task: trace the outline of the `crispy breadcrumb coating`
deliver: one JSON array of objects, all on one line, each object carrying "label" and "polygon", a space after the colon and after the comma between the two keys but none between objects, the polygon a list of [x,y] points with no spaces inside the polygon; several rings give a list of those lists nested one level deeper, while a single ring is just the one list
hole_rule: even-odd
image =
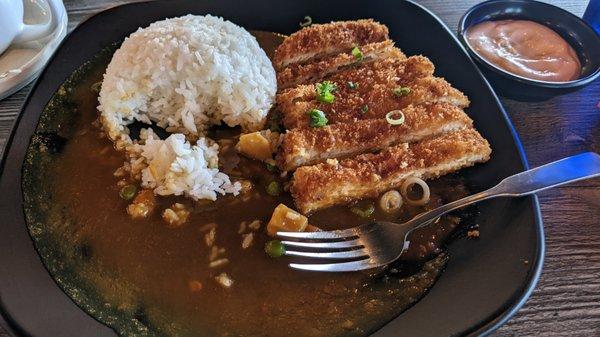
[{"label": "crispy breadcrumb coating", "polygon": [[327,56],[349,51],[355,46],[361,46],[372,43],[384,41],[388,39],[388,27],[368,18],[363,20],[335,22],[324,24],[314,24],[290,35],[282,43],[275,52],[274,61],[275,68],[279,70],[293,63],[304,63],[308,61]]},{"label": "crispy breadcrumb coating", "polygon": [[[463,110],[471,103],[466,96],[442,78],[434,76],[435,67],[429,59],[423,56],[406,57],[389,39],[387,27],[372,20],[357,20],[306,27],[285,39],[275,52],[274,63],[277,70],[278,90],[276,106],[286,131],[276,157],[279,168],[285,172],[295,170],[289,187],[298,209],[305,214],[324,208],[378,195],[383,192],[401,185],[407,177],[413,175],[425,179],[434,178],[489,159],[491,151],[489,144],[473,127],[473,122]],[[327,126],[310,127],[310,116],[306,113],[318,108],[327,120]],[[401,110],[405,121],[399,125],[392,125],[384,118],[391,110]],[[328,99],[323,98],[323,81],[328,81]]]},{"label": "crispy breadcrumb coating", "polygon": [[433,136],[463,128],[472,127],[472,121],[461,108],[447,103],[429,103],[421,105],[408,107],[402,110],[406,121],[400,125],[390,125],[385,118],[361,120],[354,122],[330,125],[320,128],[303,128],[291,130],[284,134],[277,156],[278,167],[283,171],[290,171],[300,166],[311,165],[332,158],[343,158],[363,153],[376,151],[403,142],[414,142],[429,136]]},{"label": "crispy breadcrumb coating", "polygon": [[311,62],[306,63],[292,64],[280,70],[277,74],[278,90],[289,88],[301,84],[313,83],[322,79],[330,75],[348,67],[358,67],[365,63],[377,60],[390,58],[399,59],[405,59],[406,57],[398,48],[394,47],[394,43],[390,40],[373,43],[360,47],[363,57],[359,63],[356,58],[350,51],[327,57]]},{"label": "crispy breadcrumb coating", "polygon": [[[326,78],[337,86],[338,90],[335,94],[335,99],[332,104],[319,102],[316,98],[317,93],[314,85],[300,85],[277,94],[277,108],[281,112],[284,126],[288,129],[307,127],[309,120],[305,113],[314,108],[321,110],[326,114],[330,124],[345,123],[363,119],[383,118],[387,112],[404,108],[411,104],[416,105],[427,102],[447,102],[463,108],[469,106],[469,100],[463,93],[453,87],[442,78],[433,77],[434,65],[424,56],[412,56],[404,60],[398,59],[378,60],[364,65],[359,68],[353,68],[339,72]],[[393,91],[398,88],[409,88],[409,94],[399,96]],[[357,84],[357,88],[351,89],[346,85],[349,81]]]},{"label": "crispy breadcrumb coating", "polygon": [[399,187],[408,176],[415,176],[424,179],[435,178],[488,160],[491,152],[489,144],[475,129],[469,128],[448,133],[412,144],[406,143],[394,146],[375,154],[370,153],[360,155],[352,159],[334,160],[311,166],[300,167],[295,171],[291,186],[291,191],[298,210],[305,214],[334,205],[348,203],[354,200],[370,197],[375,197],[385,191]]}]

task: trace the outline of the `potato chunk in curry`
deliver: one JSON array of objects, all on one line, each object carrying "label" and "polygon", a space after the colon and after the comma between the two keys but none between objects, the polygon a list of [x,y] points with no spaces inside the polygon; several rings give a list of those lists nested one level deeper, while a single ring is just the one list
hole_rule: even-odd
[{"label": "potato chunk in curry", "polygon": [[276,132],[272,132],[268,130],[261,131],[240,135],[239,141],[236,147],[239,152],[247,157],[261,161],[265,161],[272,158],[274,152],[275,152],[279,142],[280,134]]},{"label": "potato chunk in curry", "polygon": [[275,236],[278,231],[293,231],[300,232],[304,231],[307,227],[308,223],[308,218],[283,204],[279,204],[275,209],[271,218],[267,226],[267,231],[270,236]]}]

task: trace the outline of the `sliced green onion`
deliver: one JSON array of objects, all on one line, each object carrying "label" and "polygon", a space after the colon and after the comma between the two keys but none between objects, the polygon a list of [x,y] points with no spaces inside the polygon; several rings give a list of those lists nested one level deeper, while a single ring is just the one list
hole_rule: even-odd
[{"label": "sliced green onion", "polygon": [[393,90],[394,95],[399,97],[401,96],[405,96],[409,94],[410,94],[411,90],[409,87],[398,87],[394,89]]},{"label": "sliced green onion", "polygon": [[309,125],[312,127],[322,127],[326,125],[327,125],[328,121],[323,111],[316,109],[311,109],[308,113],[310,118]]},{"label": "sliced green onion", "polygon": [[273,181],[269,183],[266,188],[267,193],[272,196],[277,196],[281,193],[281,189],[279,183],[275,181]]},{"label": "sliced green onion", "polygon": [[333,83],[329,81],[325,81],[321,83],[317,83],[315,86],[317,94],[317,98],[320,102],[329,103],[333,103],[335,96],[332,94],[337,90],[337,86]]},{"label": "sliced green onion", "polygon": [[363,113],[367,113],[369,110],[369,106],[367,105],[365,105],[361,107],[362,114]]},{"label": "sliced green onion", "polygon": [[352,90],[353,90],[357,89],[359,85],[357,85],[359,84],[351,81],[348,81],[347,83],[347,87]]},{"label": "sliced green onion", "polygon": [[122,198],[125,200],[130,200],[134,198],[137,192],[137,186],[135,185],[126,185],[121,189],[119,193],[121,198]]},{"label": "sliced green onion", "polygon": [[283,256],[285,253],[285,248],[281,241],[277,240],[271,240],[266,243],[264,249],[267,254],[271,257],[276,258]]},{"label": "sliced green onion", "polygon": [[266,163],[266,167],[269,172],[274,172],[278,169],[277,168],[275,165],[268,163]]},{"label": "sliced green onion", "polygon": [[405,119],[405,117],[402,111],[398,110],[393,110],[389,112],[388,112],[385,117],[387,122],[392,125],[399,125],[404,123]]},{"label": "sliced green onion", "polygon": [[351,210],[353,213],[361,217],[366,218],[372,216],[375,210],[375,208],[373,204],[368,204],[365,209],[363,209],[359,207],[352,207]]},{"label": "sliced green onion", "polygon": [[100,82],[93,83],[90,88],[92,92],[98,93],[100,92],[102,84],[102,81],[98,81]]},{"label": "sliced green onion", "polygon": [[304,21],[299,24],[302,27],[306,27],[312,25],[312,18],[309,16],[305,16],[304,19]]},{"label": "sliced green onion", "polygon": [[359,61],[363,59],[363,55],[361,50],[360,50],[358,46],[355,46],[352,50],[351,52],[355,59]]}]

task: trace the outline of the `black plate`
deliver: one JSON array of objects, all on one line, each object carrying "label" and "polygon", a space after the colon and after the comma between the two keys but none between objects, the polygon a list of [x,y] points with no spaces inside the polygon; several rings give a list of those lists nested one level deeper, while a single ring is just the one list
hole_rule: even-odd
[{"label": "black plate", "polygon": [[[43,108],[64,80],[81,65],[111,43],[117,42],[138,28],[157,20],[189,13],[220,15],[248,29],[273,31],[287,34],[297,30],[305,15],[311,15],[314,22],[366,18],[374,18],[390,27],[391,38],[408,54],[425,54],[436,64],[436,74],[444,77],[471,98],[472,104],[468,111],[478,129],[490,142],[494,152],[489,162],[471,169],[466,173],[469,183],[482,189],[492,186],[506,176],[524,170],[527,166],[522,147],[507,116],[493,91],[459,42],[437,17],[419,5],[409,2],[346,0],[291,2],[221,0],[210,2],[175,0],[132,4],[110,9],[87,20],[67,37],[33,87],[9,141],[0,169],[0,192],[3,196],[0,205],[0,308],[8,329],[16,335],[52,337],[115,336],[113,331],[95,320],[75,305],[54,282],[43,266],[26,229],[22,206],[21,169],[26,149]],[[541,270],[544,248],[543,229],[536,197],[515,200],[495,200],[481,205],[477,223],[481,225],[481,238],[477,240],[458,240],[449,247],[450,261],[445,272],[428,294],[411,308],[377,332],[376,336],[433,336],[480,335],[488,333],[503,323],[520,308],[533,289]]]}]

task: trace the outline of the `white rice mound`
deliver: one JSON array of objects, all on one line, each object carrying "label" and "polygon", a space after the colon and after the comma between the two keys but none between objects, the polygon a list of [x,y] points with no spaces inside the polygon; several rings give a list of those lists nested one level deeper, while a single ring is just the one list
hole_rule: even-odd
[{"label": "white rice mound", "polygon": [[[119,149],[124,149],[129,160],[123,167],[146,188],[150,188],[158,195],[185,195],[196,200],[205,199],[215,200],[218,194],[239,194],[240,182],[232,183],[227,175],[218,170],[218,145],[202,135],[209,127],[223,122],[230,126],[241,126],[246,133],[262,129],[268,112],[273,103],[277,87],[274,67],[254,37],[243,28],[217,17],[188,15],[156,22],[131,34],[114,54],[104,76],[99,97],[100,120],[106,133]],[[149,124],[153,122],[172,134],[162,141],[149,129],[142,131],[139,141],[132,141],[127,126],[135,121]],[[194,146],[188,141],[197,140]]]},{"label": "white rice mound", "polygon": [[139,29],[128,37],[114,54],[105,74],[99,97],[99,109],[101,113],[101,121],[109,137],[119,145],[119,140],[131,145],[127,125],[137,120],[146,123],[153,122],[170,132],[184,133],[188,139],[196,139],[211,125],[225,123],[229,126],[241,126],[246,132],[259,130],[263,127],[267,114],[273,103],[277,87],[274,67],[253,36],[243,28],[221,18],[208,15],[204,16],[188,15],[155,22],[148,27]]},{"label": "white rice mound", "polygon": [[218,170],[218,144],[210,141],[203,137],[198,140],[194,146],[187,142],[183,134],[173,134],[164,140],[159,139],[149,128],[141,131],[140,142],[128,148],[132,167],[136,166],[141,168],[141,183],[143,187],[151,189],[158,195],[185,195],[195,200],[204,199],[216,200],[217,193],[222,194],[231,193],[235,195],[239,193],[242,185],[238,182],[232,183],[227,175]]}]

